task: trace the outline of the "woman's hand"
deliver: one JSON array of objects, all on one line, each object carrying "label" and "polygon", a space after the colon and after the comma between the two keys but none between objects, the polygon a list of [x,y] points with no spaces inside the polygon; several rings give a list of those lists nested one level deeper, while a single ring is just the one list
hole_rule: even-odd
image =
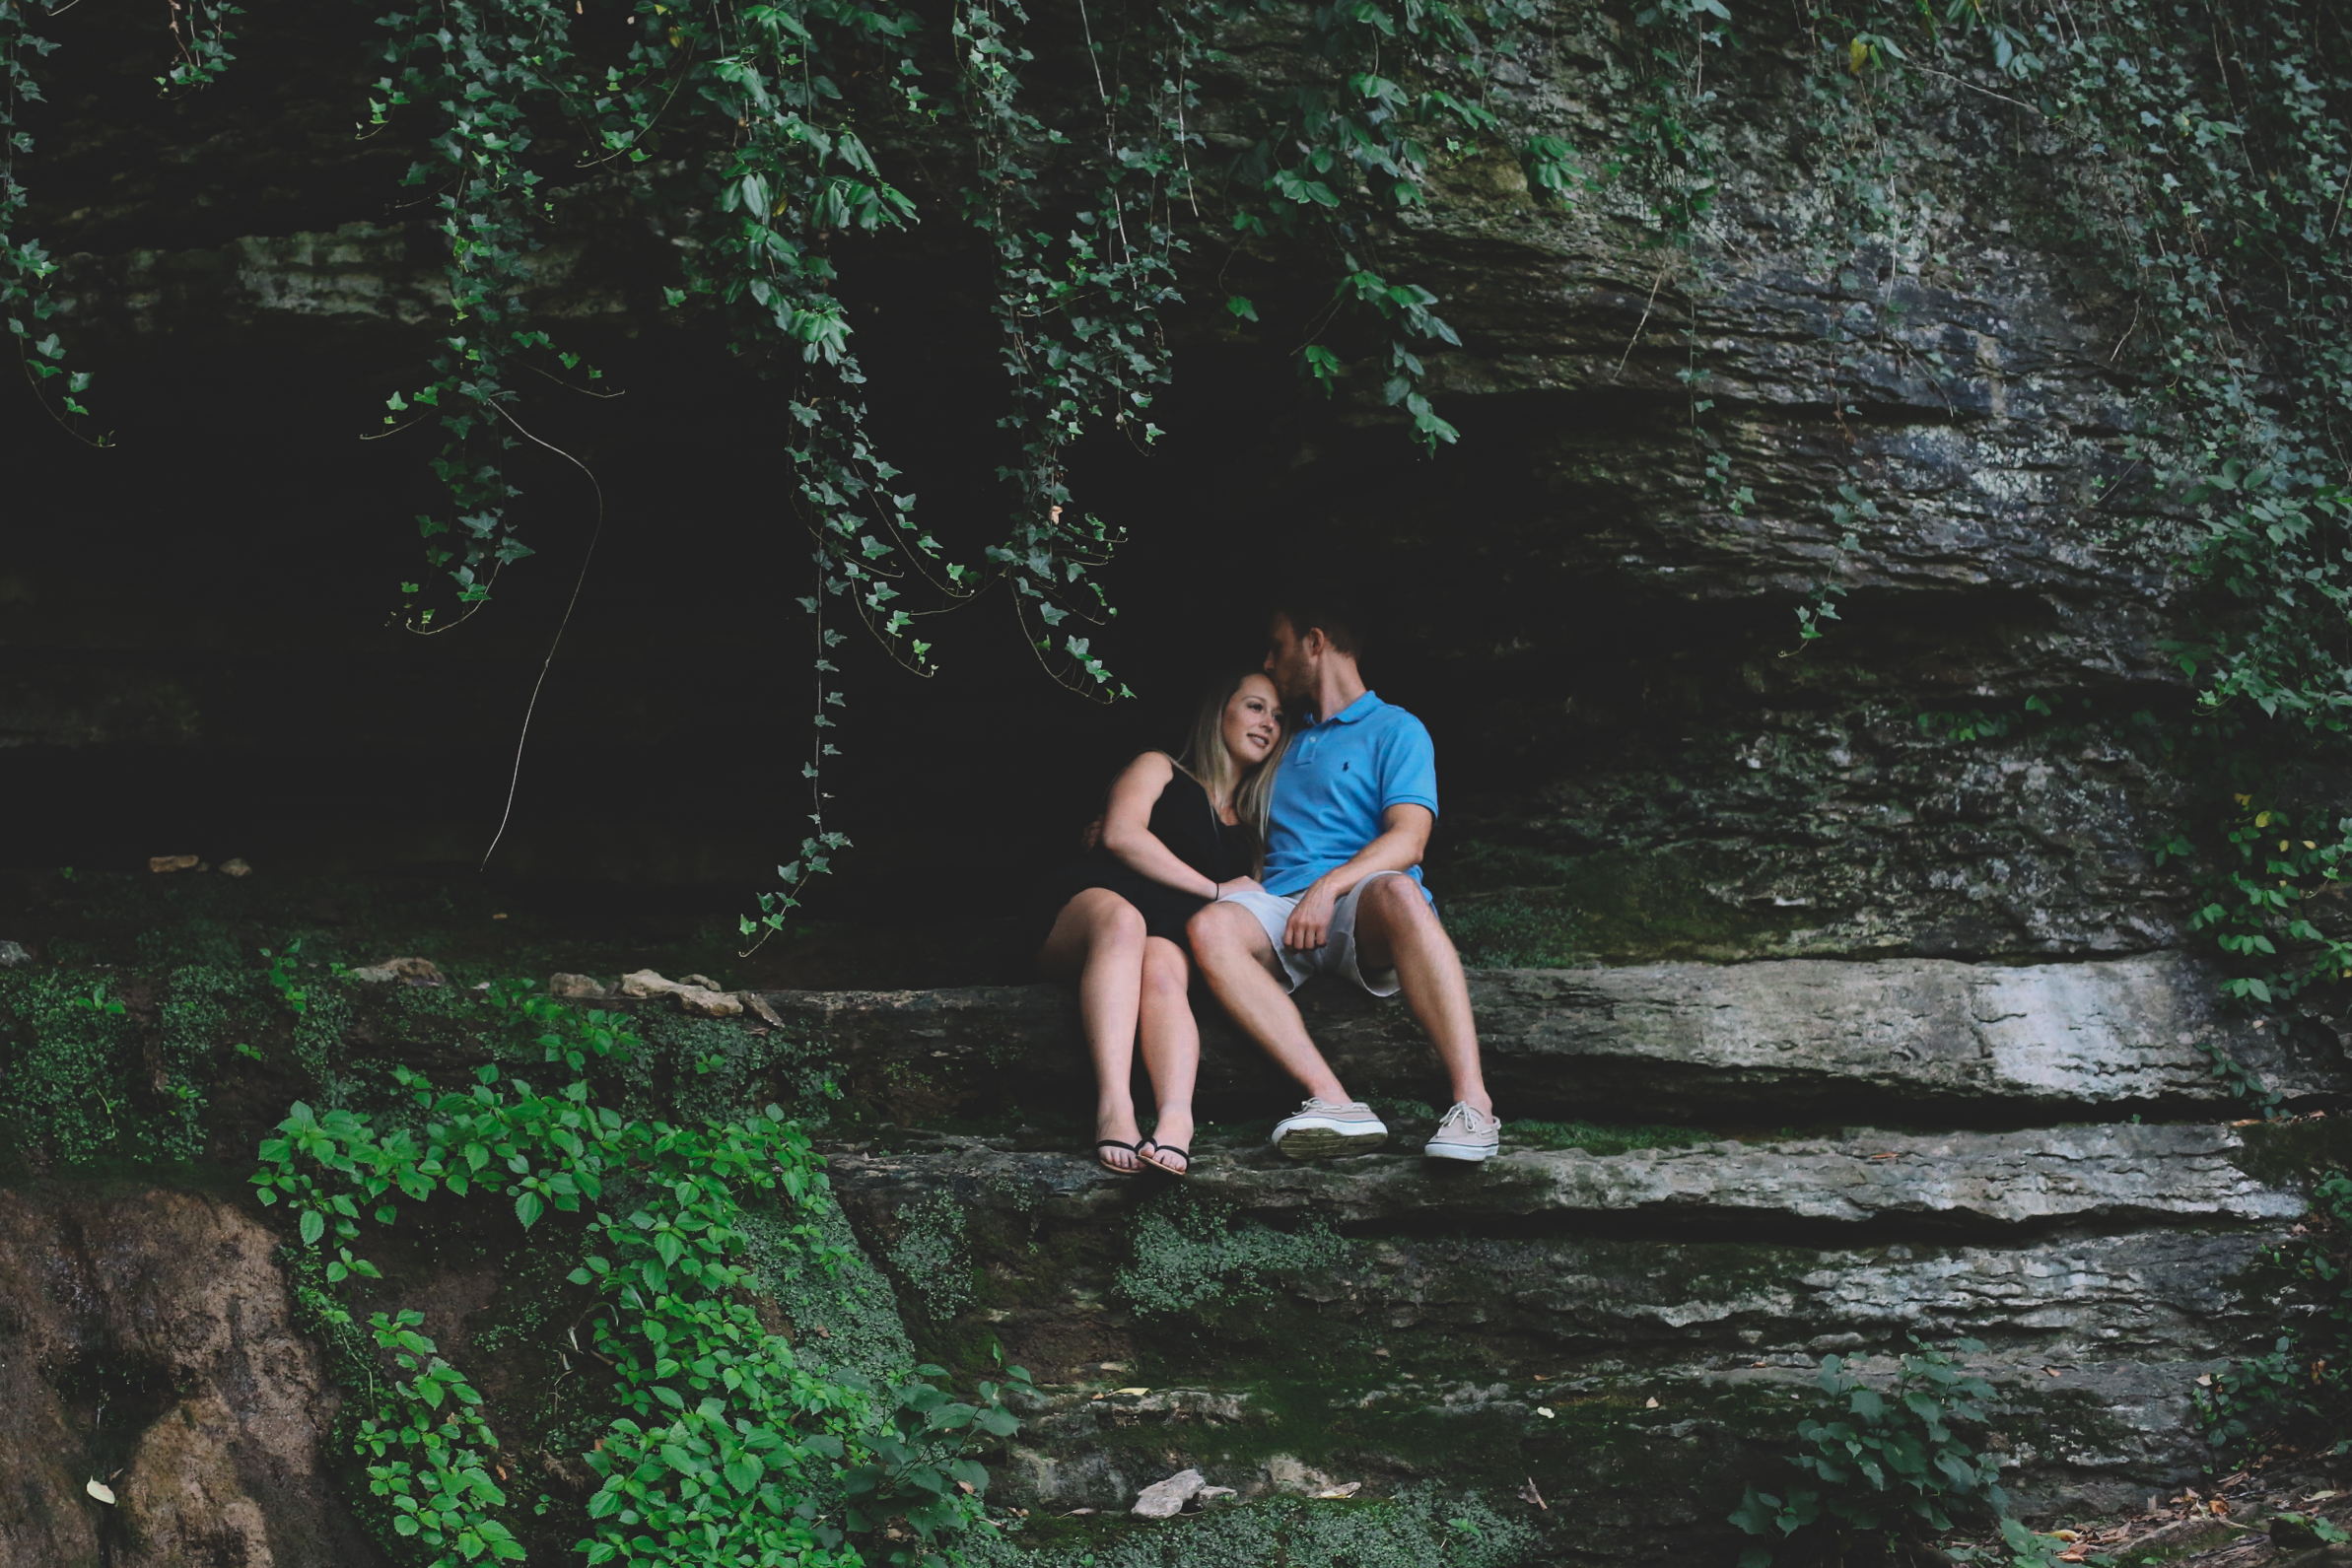
[{"label": "woman's hand", "polygon": [[1244,875],[1216,884],[1215,897],[1220,900],[1239,893],[1264,891],[1261,884],[1253,877]]}]

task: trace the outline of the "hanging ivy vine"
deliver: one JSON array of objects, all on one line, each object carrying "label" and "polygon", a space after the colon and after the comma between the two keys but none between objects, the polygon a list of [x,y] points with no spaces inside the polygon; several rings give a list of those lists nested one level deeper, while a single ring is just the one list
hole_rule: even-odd
[{"label": "hanging ivy vine", "polygon": [[[532,555],[518,520],[516,461],[531,443],[524,389],[537,378],[589,391],[600,375],[528,313],[527,290],[567,192],[622,190],[671,239],[679,261],[665,307],[718,324],[728,353],[775,383],[774,421],[785,455],[773,493],[810,539],[814,686],[807,759],[808,831],[742,932],[764,940],[849,840],[828,826],[822,779],[846,700],[836,655],[851,614],[907,670],[933,668],[917,619],[1001,585],[1051,677],[1100,700],[1126,695],[1089,630],[1113,613],[1095,575],[1124,536],[1074,494],[1072,454],[1093,434],[1153,442],[1152,400],[1174,374],[1164,318],[1183,305],[1178,266],[1198,239],[1306,241],[1332,268],[1328,305],[1299,326],[1301,372],[1330,392],[1349,367],[1326,338],[1343,312],[1376,321],[1382,345],[1366,368],[1425,448],[1457,437],[1427,395],[1427,352],[1459,343],[1435,294],[1383,263],[1383,229],[1422,204],[1433,150],[1501,137],[1492,67],[1513,52],[1533,0],[1166,1],[1077,21],[1094,93],[1079,108],[1041,115],[1023,97],[1032,20],[1017,0],[961,0],[939,37],[890,0],[627,0],[627,47],[583,46],[587,0],[439,0],[382,14],[384,73],[370,100],[372,128],[408,124],[424,141],[405,182],[427,193],[443,251],[448,314],[413,387],[392,394],[379,440],[425,425],[442,438],[429,461],[444,501],[416,517],[427,572],[400,584],[403,624],[428,636],[459,627],[489,604],[502,573]],[[1009,522],[975,563],[948,560],[869,434],[865,386],[836,270],[857,240],[917,222],[917,206],[874,152],[876,131],[969,146],[960,212],[994,250],[1009,436]],[[14,107],[38,91],[29,62],[51,46],[27,31],[27,0],[0,0],[8,161],[0,169],[0,304],[35,382],[56,380],[61,414],[81,418],[88,375],[66,371],[45,286],[56,264],[15,226],[25,205]],[[1217,37],[1244,28],[1295,37],[1305,71],[1243,107],[1253,131],[1242,156],[1211,169],[1199,124],[1200,69],[1221,58]],[[175,93],[210,85],[231,62],[233,0],[169,0],[175,49],[160,84]],[[1574,182],[1567,145],[1539,135],[1519,151],[1539,188],[1564,197]],[[1258,319],[1252,300],[1226,297],[1233,317]]]}]

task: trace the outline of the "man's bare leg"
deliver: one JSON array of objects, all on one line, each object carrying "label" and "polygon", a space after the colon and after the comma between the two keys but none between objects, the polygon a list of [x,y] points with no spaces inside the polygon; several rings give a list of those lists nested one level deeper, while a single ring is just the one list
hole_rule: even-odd
[{"label": "man's bare leg", "polygon": [[1188,926],[1196,960],[1212,992],[1235,1022],[1314,1098],[1333,1104],[1346,1104],[1350,1099],[1308,1035],[1298,1008],[1274,973],[1275,953],[1262,925],[1247,910],[1233,904],[1211,904],[1195,914]]},{"label": "man's bare leg", "polygon": [[1431,1041],[1451,1080],[1454,1099],[1492,1116],[1492,1103],[1484,1082],[1478,1040],[1464,973],[1456,948],[1417,884],[1408,876],[1381,876],[1360,891],[1355,926],[1358,967],[1370,975],[1394,967],[1409,1006]]}]

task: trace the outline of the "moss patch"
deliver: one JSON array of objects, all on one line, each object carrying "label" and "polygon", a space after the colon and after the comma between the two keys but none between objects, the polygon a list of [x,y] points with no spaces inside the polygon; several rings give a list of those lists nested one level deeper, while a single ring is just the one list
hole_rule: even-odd
[{"label": "moss patch", "polygon": [[1207,1305],[1264,1298],[1271,1294],[1273,1279],[1331,1269],[1347,1258],[1351,1245],[1320,1224],[1288,1233],[1250,1219],[1234,1224],[1226,1214],[1193,1197],[1188,1190],[1155,1194],[1135,1212],[1128,1227],[1131,1261],[1115,1272],[1116,1288],[1145,1317],[1193,1313]]},{"label": "moss patch", "polygon": [[897,1296],[887,1276],[866,1256],[839,1207],[829,1203],[810,1222],[818,1233],[818,1248],[806,1250],[791,1234],[795,1222],[775,1207],[747,1212],[742,1225],[752,1264],[794,1328],[796,1354],[808,1365],[827,1371],[844,1368],[877,1380],[903,1379],[919,1360],[901,1318]]},{"label": "moss patch", "polygon": [[2279,1122],[2249,1124],[2240,1129],[2244,1146],[2231,1157],[2233,1165],[2260,1182],[2276,1187],[2302,1187],[2329,1170],[2352,1170],[2352,1117],[2319,1115]]},{"label": "moss patch", "polygon": [[1281,1497],[1152,1524],[1115,1522],[1081,1531],[1028,1530],[1006,1534],[985,1532],[963,1551],[972,1568],[1263,1568],[1278,1563],[1289,1568],[1508,1568],[1541,1560],[1542,1535],[1522,1519],[1503,1514],[1479,1497],[1423,1486],[1382,1500],[1314,1502]]},{"label": "moss patch", "polygon": [[1732,960],[1773,948],[1772,939],[1813,922],[1808,911],[1731,902],[1711,889],[1719,882],[1706,852],[1695,851],[1606,851],[1573,857],[1475,843],[1465,846],[1457,870],[1463,890],[1443,898],[1446,922],[1467,963],[1481,967],[1569,967],[1580,963],[1651,961],[1670,958]]}]

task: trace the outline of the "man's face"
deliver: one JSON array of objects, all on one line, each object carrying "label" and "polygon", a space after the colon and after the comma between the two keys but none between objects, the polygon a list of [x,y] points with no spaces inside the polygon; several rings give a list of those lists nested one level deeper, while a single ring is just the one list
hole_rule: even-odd
[{"label": "man's face", "polygon": [[1293,706],[1305,703],[1313,694],[1315,669],[1313,654],[1285,615],[1277,614],[1270,624],[1267,655],[1263,667],[1284,702]]}]

